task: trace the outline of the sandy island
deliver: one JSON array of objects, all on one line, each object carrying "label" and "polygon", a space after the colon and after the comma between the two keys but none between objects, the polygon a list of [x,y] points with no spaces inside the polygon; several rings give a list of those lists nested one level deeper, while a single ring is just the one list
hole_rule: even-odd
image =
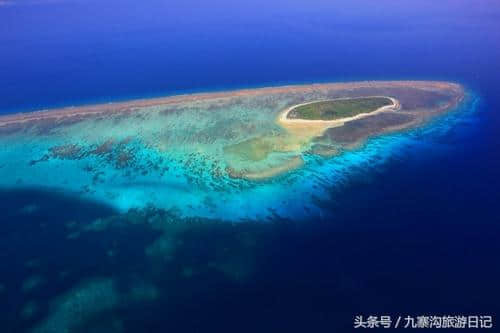
[{"label": "sandy island", "polygon": [[297,119],[292,119],[288,118],[289,113],[298,107],[322,101],[331,101],[352,99],[350,97],[346,97],[324,100],[316,100],[294,105],[281,112],[277,120],[280,125],[296,135],[303,136],[316,136],[322,134],[326,129],[343,125],[347,122],[364,118],[369,116],[373,116],[385,112],[395,112],[401,109],[400,102],[394,98],[389,96],[363,96],[363,98],[380,97],[384,97],[390,99],[393,104],[384,106],[370,112],[358,114],[350,117],[346,117],[332,120],[319,120]]}]

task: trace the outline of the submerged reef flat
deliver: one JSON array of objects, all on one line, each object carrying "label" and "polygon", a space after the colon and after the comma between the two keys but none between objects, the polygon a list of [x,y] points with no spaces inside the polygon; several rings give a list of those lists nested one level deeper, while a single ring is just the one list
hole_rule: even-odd
[{"label": "submerged reef flat", "polygon": [[[420,125],[435,116],[455,108],[464,97],[464,89],[456,83],[429,81],[369,81],[361,82],[300,85],[185,95],[15,114],[0,117],[0,187],[39,186],[69,190],[101,201],[105,201],[123,209],[151,204],[167,208],[189,207],[208,216],[222,206],[230,207],[229,202],[250,187],[254,192],[248,197],[253,197],[270,182],[274,182],[277,177],[307,167],[311,158],[330,158],[357,147],[371,137]],[[275,189],[266,188],[266,195],[275,195]],[[233,209],[242,209],[244,205],[239,203]],[[223,197],[228,192],[232,192],[232,197]]]}]

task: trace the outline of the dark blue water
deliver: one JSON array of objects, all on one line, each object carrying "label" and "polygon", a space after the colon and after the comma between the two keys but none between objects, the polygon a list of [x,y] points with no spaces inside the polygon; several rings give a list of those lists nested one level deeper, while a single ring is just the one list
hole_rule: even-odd
[{"label": "dark blue water", "polygon": [[209,90],[297,82],[334,80],[416,78],[431,79],[448,79],[489,86],[494,78],[492,71],[499,57],[498,6],[494,1],[420,1],[414,4],[401,4],[397,1],[368,1],[342,2],[318,1],[305,5],[301,1],[255,2],[244,4],[221,0],[208,2],[189,1],[175,2],[151,1],[145,6],[132,1],[55,1],[45,5],[43,1],[12,1],[18,5],[3,5],[0,14],[0,30],[1,50],[0,75],[2,84],[0,107],[2,112],[35,108],[166,94],[197,90]]},{"label": "dark blue water", "polygon": [[[159,235],[155,230],[128,224],[99,233],[87,233],[70,242],[65,225],[70,218],[82,223],[117,214],[112,208],[59,193],[46,193],[33,189],[0,192],[1,225],[1,321],[7,331],[23,331],[47,317],[51,300],[90,276],[115,276],[124,291],[134,275],[153,281],[166,296],[147,304],[132,305],[97,315],[79,330],[87,331],[110,318],[121,317],[125,332],[169,330],[175,332],[270,331],[337,332],[351,328],[354,315],[461,314],[499,314],[500,192],[500,43],[500,5],[495,1],[345,1],[333,4],[329,1],[180,2],[84,1],[0,1],[0,113],[193,91],[318,81],[372,79],[437,79],[459,81],[481,98],[475,114],[432,143],[448,149],[422,149],[390,161],[380,170],[361,172],[331,197],[337,218],[326,223],[316,221],[288,222],[195,228],[182,234],[182,243],[171,262],[159,264],[144,257],[144,247]],[[252,261],[252,272],[241,282],[206,268],[208,262],[220,260],[224,248],[235,255],[227,260]],[[47,282],[32,294],[22,293],[22,281],[33,272],[24,264],[34,257],[41,258],[39,265]],[[27,320],[19,316],[25,302],[36,299],[39,310]],[[241,250],[241,234],[257,240],[251,250]],[[187,262],[199,272],[188,279],[179,277]],[[44,208],[27,215],[22,209],[34,201]],[[112,260],[101,254],[111,247],[120,249]],[[62,281],[56,272],[68,271],[68,277]],[[146,222],[148,212],[140,216]]]}]

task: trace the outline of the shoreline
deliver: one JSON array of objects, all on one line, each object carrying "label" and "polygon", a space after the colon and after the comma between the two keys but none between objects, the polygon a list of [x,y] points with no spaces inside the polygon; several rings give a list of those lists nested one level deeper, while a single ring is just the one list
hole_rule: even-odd
[{"label": "shoreline", "polygon": [[335,89],[335,90],[377,87],[411,87],[425,89],[431,88],[436,89],[447,87],[462,90],[461,86],[455,82],[437,81],[360,81],[358,82],[339,82],[276,86],[257,88],[247,88],[215,92],[192,93],[160,97],[137,99],[122,102],[73,106],[51,109],[44,109],[36,111],[20,112],[4,115],[0,115],[0,126],[22,123],[50,118],[63,118],[77,116],[85,117],[105,113],[117,113],[134,111],[134,109],[188,102],[193,102],[213,99],[239,97],[254,96],[264,94],[292,93],[317,89]]}]

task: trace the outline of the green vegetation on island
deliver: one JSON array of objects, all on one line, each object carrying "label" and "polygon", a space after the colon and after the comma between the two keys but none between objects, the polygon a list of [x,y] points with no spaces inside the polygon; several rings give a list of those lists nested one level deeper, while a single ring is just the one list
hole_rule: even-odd
[{"label": "green vegetation on island", "polygon": [[320,101],[297,106],[288,113],[287,118],[292,119],[319,120],[332,120],[354,116],[358,114],[371,112],[376,110],[381,107],[385,106],[392,105],[392,100],[386,97],[362,97],[360,98],[339,99],[327,101]]}]

